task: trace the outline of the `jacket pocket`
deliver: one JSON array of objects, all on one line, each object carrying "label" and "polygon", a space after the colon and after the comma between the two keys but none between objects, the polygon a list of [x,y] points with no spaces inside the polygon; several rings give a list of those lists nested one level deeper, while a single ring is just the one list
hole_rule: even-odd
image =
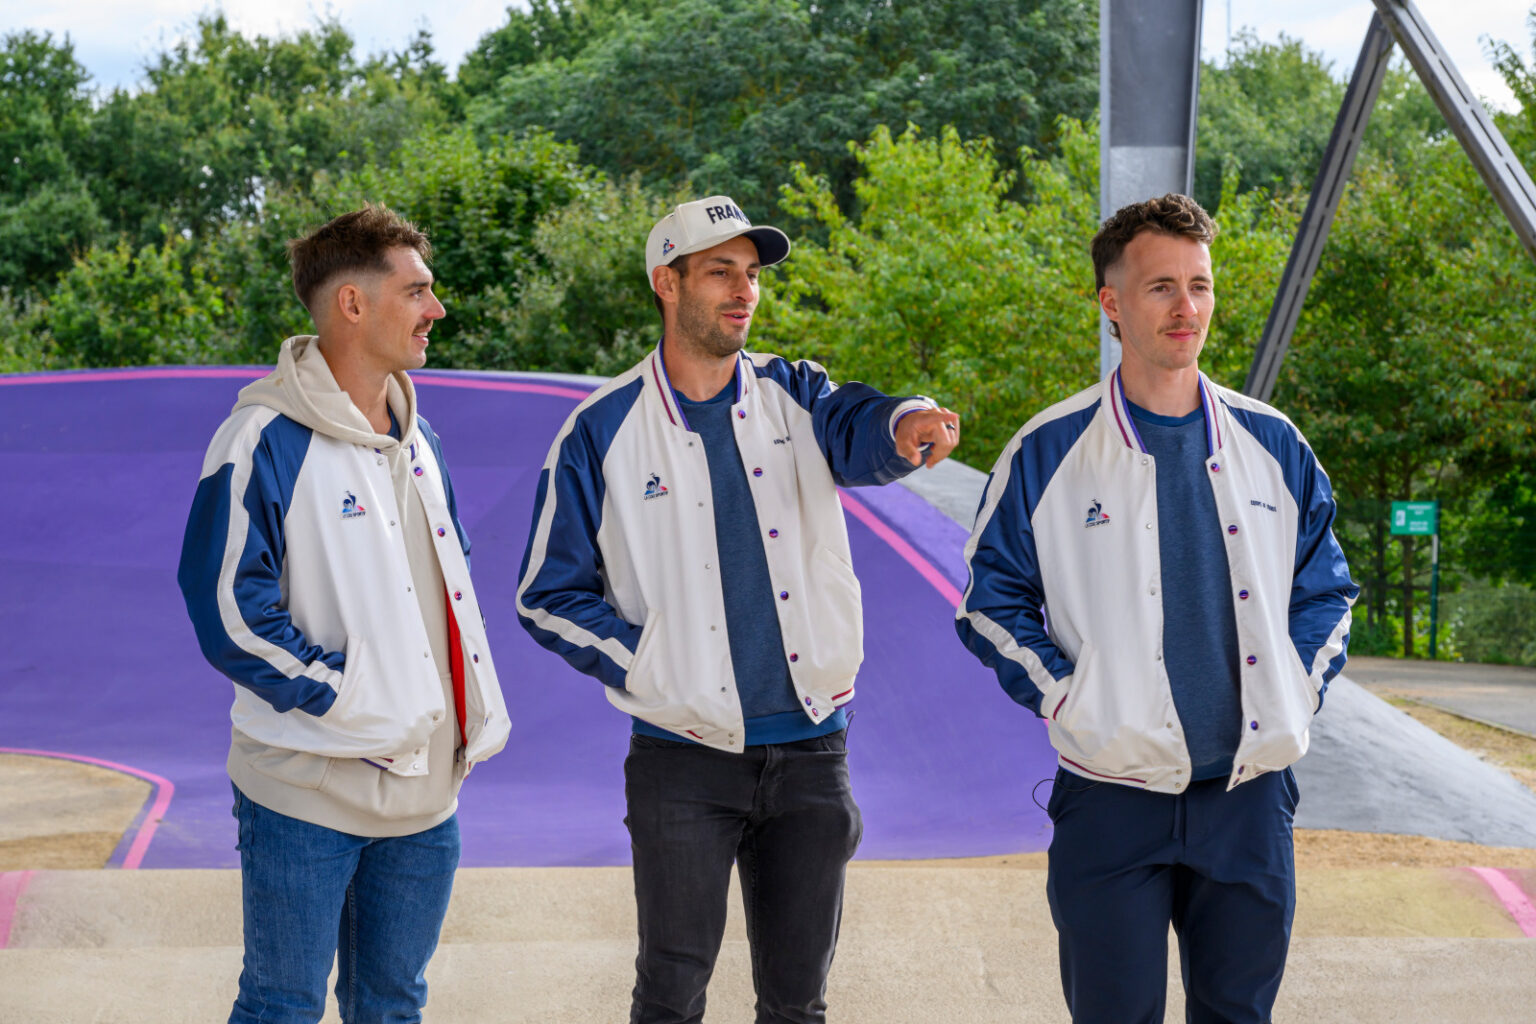
[{"label": "jacket pocket", "polygon": [[809,667],[817,674],[817,681],[836,682],[854,678],[864,658],[863,639],[862,590],[851,563],[824,545],[814,548],[812,560],[813,571],[807,581],[810,600],[806,603],[807,631],[812,640],[808,666],[804,646],[799,652],[802,668]]},{"label": "jacket pocket", "polygon": [[657,660],[654,651],[663,644],[660,638],[663,628],[661,611],[653,609],[648,614],[626,676],[623,691],[646,704],[654,704],[667,688],[658,675],[653,663]]},{"label": "jacket pocket", "polygon": [[370,756],[412,749],[424,745],[446,712],[441,683],[434,668],[424,668],[420,663],[380,666],[367,639],[349,634],[346,649],[346,661],[337,698],[320,720],[335,740],[320,752],[339,757]]},{"label": "jacket pocket", "polygon": [[247,759],[247,765],[254,771],[290,786],[302,789],[316,790],[322,787],[334,762],[330,757],[306,752],[269,747]]},{"label": "jacket pocket", "polygon": [[1165,722],[1167,690],[1152,672],[1129,673],[1122,658],[1101,654],[1093,645],[1085,642],[1080,650],[1065,696],[1059,699],[1059,709],[1049,718],[1052,743],[1064,759],[1096,777],[1140,781],[1148,767],[1179,763],[1181,751],[1169,745],[1154,725]]}]

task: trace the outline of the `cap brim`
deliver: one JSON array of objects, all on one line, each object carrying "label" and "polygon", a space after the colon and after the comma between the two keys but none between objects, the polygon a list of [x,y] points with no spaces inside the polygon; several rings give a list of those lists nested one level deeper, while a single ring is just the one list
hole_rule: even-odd
[{"label": "cap brim", "polygon": [[748,229],[743,234],[752,239],[758,250],[760,264],[766,267],[782,262],[789,255],[791,244],[786,234],[779,229],[769,226],[761,226]]},{"label": "cap brim", "polygon": [[734,233],[703,239],[692,245],[684,247],[671,254],[668,260],[657,265],[670,265],[679,258],[707,250],[738,237],[749,237],[757,248],[760,265],[766,267],[782,262],[790,252],[791,244],[786,234],[779,229],[769,226],[754,226]]}]

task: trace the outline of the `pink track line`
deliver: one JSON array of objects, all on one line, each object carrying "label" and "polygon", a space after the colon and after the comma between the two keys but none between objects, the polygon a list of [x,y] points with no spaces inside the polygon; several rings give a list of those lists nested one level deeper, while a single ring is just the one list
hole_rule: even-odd
[{"label": "pink track line", "polygon": [[7,948],[14,918],[19,900],[35,872],[30,870],[0,873],[0,950]]},{"label": "pink track line", "polygon": [[935,567],[865,505],[844,491],[839,490],[839,497],[844,507],[865,525],[919,573],[953,607],[958,607],[962,599],[961,593]]},{"label": "pink track line", "polygon": [[73,371],[7,376],[0,375],[0,386],[15,385],[156,379],[201,378],[235,378],[254,380],[264,375],[270,370],[257,368],[215,367],[166,367],[125,370]]},{"label": "pink track line", "polygon": [[[161,379],[198,379],[229,378],[254,380],[271,371],[263,367],[161,367],[122,370],[74,371],[0,376],[0,386],[14,385]],[[583,400],[591,394],[591,389],[520,381],[459,378],[430,373],[412,374],[413,381],[422,384],[480,390],[508,391],[549,395]]]},{"label": "pink track line", "polygon": [[176,787],[171,781],[157,774],[115,762],[82,755],[42,750],[0,747],[0,753],[47,757],[95,765],[128,774],[148,781],[156,787],[153,800],[122,863],[122,870],[134,870],[139,868],[155,833],[171,801]]},{"label": "pink track line", "polygon": [[467,389],[505,391],[541,394],[585,400],[592,392],[588,390],[551,384],[539,384],[530,382],[448,377],[425,373],[411,375],[415,384],[426,384]]},{"label": "pink track line", "polygon": [[1536,906],[1515,880],[1505,872],[1495,868],[1470,867],[1466,869],[1482,880],[1499,899],[1526,937],[1536,937]]}]

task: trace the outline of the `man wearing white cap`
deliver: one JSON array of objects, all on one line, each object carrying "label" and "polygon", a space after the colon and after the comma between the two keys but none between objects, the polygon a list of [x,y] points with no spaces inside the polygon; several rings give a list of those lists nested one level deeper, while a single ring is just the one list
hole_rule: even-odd
[{"label": "man wearing white cap", "polygon": [[776,227],[754,227],[731,199],[717,196],[680,205],[650,232],[645,261],[665,333],[653,353],[586,399],[565,422],[542,469],[518,596],[519,618],[537,641],[604,683],[609,701],[635,719],[625,773],[640,933],[631,1024],[701,1022],[706,989],[724,932],[730,865],[738,863],[760,1023],[825,1020],[825,985],[839,925],[845,868],[863,833],[845,762],[846,709],[862,657],[861,600],[836,486],[884,484],[946,457],[958,441],[959,416],[924,398],[892,398],[858,382],[838,388],[819,364],[742,351],[759,297],[759,270],[787,258],[790,242]]}]

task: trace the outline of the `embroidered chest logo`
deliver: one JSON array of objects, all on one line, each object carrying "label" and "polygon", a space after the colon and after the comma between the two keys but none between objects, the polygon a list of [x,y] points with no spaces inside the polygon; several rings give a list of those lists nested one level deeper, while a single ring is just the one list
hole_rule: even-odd
[{"label": "embroidered chest logo", "polygon": [[341,518],[345,520],[357,518],[366,515],[366,508],[359,503],[353,493],[349,491],[344,493],[344,497],[342,501]]},{"label": "embroidered chest logo", "polygon": [[791,445],[791,440],[790,435],[785,435],[785,436],[773,439],[772,443],[775,445]]},{"label": "embroidered chest logo", "polygon": [[649,500],[662,497],[667,495],[668,490],[661,482],[659,474],[653,473],[649,478],[646,484],[643,496],[644,500]]},{"label": "embroidered chest logo", "polygon": [[1277,511],[1276,505],[1257,499],[1250,499],[1250,506],[1260,508],[1273,512]]},{"label": "embroidered chest logo", "polygon": [[1088,528],[1104,525],[1110,523],[1110,516],[1102,511],[1102,504],[1095,498],[1088,508],[1084,526]]}]

